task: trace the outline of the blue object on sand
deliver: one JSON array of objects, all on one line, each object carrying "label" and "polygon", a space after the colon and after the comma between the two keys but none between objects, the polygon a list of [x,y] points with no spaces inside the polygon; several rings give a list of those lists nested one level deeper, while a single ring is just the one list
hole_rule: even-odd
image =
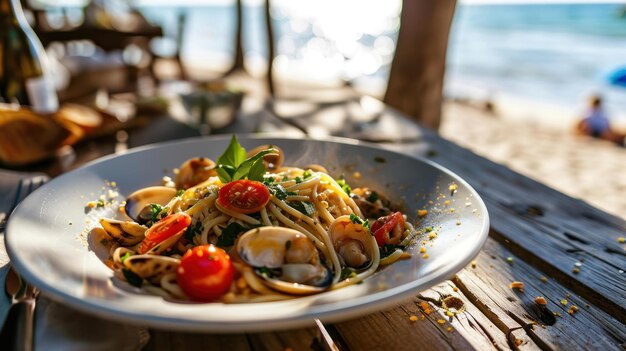
[{"label": "blue object on sand", "polygon": [[613,85],[622,87],[626,88],[626,67],[622,67],[611,73],[608,78],[609,83]]}]

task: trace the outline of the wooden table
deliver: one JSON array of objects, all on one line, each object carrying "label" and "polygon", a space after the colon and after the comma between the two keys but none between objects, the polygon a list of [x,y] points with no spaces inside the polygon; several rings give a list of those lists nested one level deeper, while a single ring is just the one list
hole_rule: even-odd
[{"label": "wooden table", "polygon": [[[394,308],[340,323],[325,325],[342,350],[491,350],[521,349],[526,350],[623,350],[626,337],[626,253],[624,245],[616,238],[625,236],[626,222],[479,156],[446,140],[386,108],[377,120],[395,123],[402,139],[401,143],[382,144],[405,154],[425,156],[457,173],[476,189],[487,205],[491,219],[490,237],[474,263],[446,281],[425,291],[415,291],[415,296]],[[203,350],[207,349],[250,350],[292,350],[320,349],[317,329],[313,328],[253,334],[218,335],[182,333],[152,330],[147,350]],[[128,138],[102,139],[77,146],[74,163],[63,165],[59,163],[44,165],[42,169],[53,176],[97,157],[122,149],[153,142],[197,135],[195,130],[163,117],[145,128],[129,132]],[[222,132],[249,132],[272,119],[268,111],[260,110],[253,114],[239,116],[236,123]],[[446,315],[441,306],[442,299],[449,296],[457,297],[465,307],[465,312],[452,317]],[[525,282],[524,292],[509,288],[511,281]],[[548,301],[544,308],[533,301],[539,295]]]}]

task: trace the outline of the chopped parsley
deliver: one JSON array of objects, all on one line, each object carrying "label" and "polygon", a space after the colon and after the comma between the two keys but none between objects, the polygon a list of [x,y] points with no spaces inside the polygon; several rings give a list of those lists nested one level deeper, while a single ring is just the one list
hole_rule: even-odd
[{"label": "chopped parsley", "polygon": [[316,212],[316,209],[314,205],[310,202],[306,201],[293,201],[288,203],[289,205],[301,213],[307,216],[309,216]]},{"label": "chopped parsley", "polygon": [[388,244],[379,248],[380,253],[380,257],[381,259],[386,257],[393,253],[398,248],[402,248],[402,247],[398,245],[394,245]]},{"label": "chopped parsley", "polygon": [[273,277],[276,275],[274,271],[274,270],[271,269],[266,267],[262,267],[257,269],[258,274],[262,275],[269,278]]},{"label": "chopped parsley", "polygon": [[177,190],[177,191],[175,196],[177,197],[182,196],[185,192],[185,190],[184,189],[181,189]]},{"label": "chopped parsley", "polygon": [[311,170],[305,170],[302,175],[305,180],[311,177],[312,175],[312,174]]},{"label": "chopped parsley", "polygon": [[350,220],[353,222],[351,223],[360,224],[365,228],[368,228],[366,229],[370,230],[369,220],[364,220],[358,216],[353,213],[351,214],[350,215]]},{"label": "chopped parsley", "polygon": [[344,267],[341,271],[340,279],[338,280],[342,281],[351,278],[355,277],[357,275],[355,271],[350,268],[346,267]]},{"label": "chopped parsley", "polygon": [[302,183],[303,181],[301,177],[295,177],[296,184]]},{"label": "chopped parsley", "polygon": [[137,287],[141,287],[143,282],[143,279],[133,272],[127,269],[123,269],[122,272],[125,278],[130,285]]},{"label": "chopped parsley", "polygon": [[[163,209],[163,208],[161,205],[157,204],[150,204],[151,222],[154,223],[158,222],[160,218],[159,217]],[[160,217],[163,218],[163,216]]]},{"label": "chopped parsley", "polygon": [[100,208],[105,206],[105,204],[104,200],[100,199],[96,201],[96,207]]},{"label": "chopped parsley", "polygon": [[184,237],[188,240],[192,242],[193,242],[194,235],[195,236],[201,233],[203,229],[204,229],[201,221],[196,221],[196,222],[188,227],[184,234]]},{"label": "chopped parsley", "polygon": [[337,182],[338,184],[346,194],[350,195],[351,193],[351,188],[347,183],[344,178],[341,178],[337,180]]},{"label": "chopped parsley", "polygon": [[259,226],[260,225],[250,227],[246,227],[236,222],[232,222],[223,230],[221,234],[218,238],[216,244],[219,247],[224,248],[233,246],[238,236],[243,233],[251,229]]}]

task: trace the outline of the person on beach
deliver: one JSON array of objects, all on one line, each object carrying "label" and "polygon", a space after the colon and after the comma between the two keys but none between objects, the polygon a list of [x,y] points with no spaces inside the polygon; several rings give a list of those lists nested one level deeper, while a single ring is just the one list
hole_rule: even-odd
[{"label": "person on beach", "polygon": [[579,134],[585,135],[610,141],[624,147],[624,144],[626,135],[619,133],[612,129],[609,119],[602,105],[602,97],[595,95],[590,98],[590,106],[584,117],[578,122],[576,129]]}]

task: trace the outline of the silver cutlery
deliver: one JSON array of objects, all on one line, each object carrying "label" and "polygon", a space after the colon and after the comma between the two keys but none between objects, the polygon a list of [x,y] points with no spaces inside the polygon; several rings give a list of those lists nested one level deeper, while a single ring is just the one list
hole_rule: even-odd
[{"label": "silver cutlery", "polygon": [[12,304],[3,329],[0,335],[0,339],[7,350],[18,350],[31,351],[33,348],[33,327],[35,303],[38,294],[38,290],[23,281],[13,268],[10,268],[5,283],[5,292],[12,299]]},{"label": "silver cutlery", "polygon": [[[35,305],[38,294],[38,290],[26,283],[11,266],[7,275],[5,283],[5,292],[11,300],[11,305],[0,336],[0,345],[2,345],[4,350],[18,350],[31,351],[33,348],[33,328]],[[7,220],[11,213],[24,198],[45,183],[49,178],[45,176],[37,176],[29,178],[23,178],[19,181],[14,199],[9,211],[3,217],[0,221],[0,232],[4,231]]]}]

